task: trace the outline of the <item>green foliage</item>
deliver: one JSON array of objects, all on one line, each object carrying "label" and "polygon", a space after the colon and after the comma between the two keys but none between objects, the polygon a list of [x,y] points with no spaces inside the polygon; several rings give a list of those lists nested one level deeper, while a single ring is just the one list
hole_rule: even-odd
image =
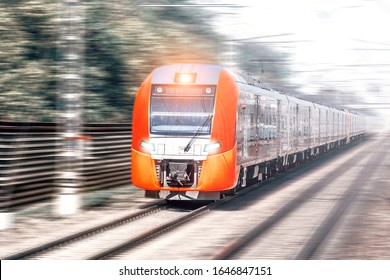
[{"label": "green foliage", "polygon": [[[91,0],[85,1],[83,66],[84,66],[83,118],[85,122],[115,122],[130,121],[132,100],[140,84],[155,67],[166,64],[179,63],[212,63],[223,64],[222,58],[223,40],[222,36],[214,32],[212,27],[213,17],[210,11],[200,8],[184,8],[160,6],[154,7],[142,5],[147,1],[129,0]],[[0,2],[0,119],[24,121],[54,121],[56,117],[56,109],[60,109],[58,98],[60,75],[67,67],[63,62],[58,44],[62,26],[59,20],[62,14],[62,1],[40,0]],[[241,53],[246,54],[253,51],[263,54],[271,52],[265,48],[249,49],[243,48]],[[246,57],[242,66],[246,71],[254,70]],[[157,4],[178,4],[173,0],[161,0]],[[182,0],[183,5],[191,1]],[[272,73],[278,73],[275,67]]]},{"label": "green foliage", "polygon": [[0,78],[0,110],[1,118],[21,120],[27,120],[39,112],[41,120],[51,120],[54,115],[55,102],[56,74],[57,63],[56,62],[56,48],[55,44],[56,36],[56,30],[52,20],[55,16],[52,11],[54,6],[47,2],[46,5],[37,5],[35,1],[24,1],[23,3],[13,2],[13,5],[0,3]]}]

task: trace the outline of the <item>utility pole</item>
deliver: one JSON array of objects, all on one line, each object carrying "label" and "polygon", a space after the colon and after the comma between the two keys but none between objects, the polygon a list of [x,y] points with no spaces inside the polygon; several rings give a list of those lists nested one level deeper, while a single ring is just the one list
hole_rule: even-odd
[{"label": "utility pole", "polygon": [[84,88],[83,66],[84,60],[84,33],[85,7],[82,0],[63,0],[59,3],[60,9],[60,15],[58,51],[60,59],[60,67],[58,93],[58,118],[57,123],[60,142],[58,146],[56,169],[57,178],[56,183],[58,191],[55,201],[54,210],[55,214],[62,216],[76,213],[81,206],[80,189],[82,186],[83,152],[82,121],[82,99]]}]

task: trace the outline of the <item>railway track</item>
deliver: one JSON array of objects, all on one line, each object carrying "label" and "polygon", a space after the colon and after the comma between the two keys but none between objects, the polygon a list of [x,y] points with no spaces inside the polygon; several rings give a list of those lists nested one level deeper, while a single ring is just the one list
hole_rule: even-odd
[{"label": "railway track", "polygon": [[124,224],[141,218],[154,213],[161,211],[167,207],[167,203],[158,203],[147,208],[142,210],[104,223],[75,232],[75,233],[51,240],[49,240],[38,245],[12,254],[4,257],[5,260],[26,259],[31,258],[35,258],[59,248],[66,246],[88,237],[97,235],[102,232],[118,227]]},{"label": "railway track", "polygon": [[[312,259],[326,241],[328,237],[337,224],[337,223],[344,215],[363,187],[362,182],[369,176],[371,171],[368,171],[363,168],[363,169],[360,173],[347,187],[340,198],[329,213],[323,220],[320,225],[301,249],[295,258],[299,260],[302,259]],[[385,158],[379,153],[373,153],[367,161],[367,165],[371,166],[381,164]]]},{"label": "railway track", "polygon": [[[223,200],[198,207],[191,204],[185,208],[177,207],[177,203],[169,203],[165,201],[156,205],[121,218],[77,232],[73,234],[49,241],[34,247],[6,256],[4,260],[28,259],[104,259],[152,238],[162,234],[191,220],[206,213],[221,204],[231,199],[230,197]],[[189,209],[194,206],[196,209]]]},{"label": "railway track", "polygon": [[[296,245],[294,249],[290,249],[292,258],[297,260],[316,259],[316,255],[328,240],[332,232],[337,229],[337,224],[343,217],[348,210],[362,188],[364,180],[371,175],[372,170],[364,167],[367,166],[376,166],[381,164],[385,158],[378,148],[381,144],[379,140],[378,142],[371,144],[372,150],[378,152],[373,152],[367,157],[362,156],[362,154],[357,153],[347,161],[343,162],[342,168],[338,168],[331,172],[284,205],[267,218],[262,221],[253,227],[248,231],[225,246],[217,253],[212,256],[211,259],[232,259],[251,258],[255,249],[250,247],[258,248],[265,245],[273,234],[280,235],[281,231],[278,232],[274,229],[285,223],[295,223],[296,226],[299,220],[293,216],[317,195],[325,192],[327,188],[335,188],[335,182],[353,167],[356,169],[357,176],[348,184],[333,202],[329,203],[330,210],[325,214],[316,218],[313,210],[312,220],[318,219],[317,224],[309,236],[307,236],[302,245]],[[275,258],[286,258],[275,255]],[[284,234],[289,234],[285,229]],[[273,250],[278,250],[276,246]],[[283,242],[282,238],[278,239]]]},{"label": "railway track", "polygon": [[[221,216],[212,222],[204,219],[200,222],[191,224],[190,229],[171,233],[171,241],[167,238],[158,239],[152,244],[139,244],[141,248],[130,251],[126,253],[126,249],[117,256],[109,256],[118,259],[127,259],[143,257],[144,258],[149,258],[153,257],[159,259],[163,257],[165,259],[164,253],[170,252],[171,257],[167,257],[174,259],[186,257],[204,259],[206,254],[210,254],[212,259],[226,259],[235,258],[241,250],[248,246],[256,239],[282,221],[292,212],[299,208],[305,202],[328,187],[331,186],[335,179],[343,175],[344,169],[338,169],[330,175],[320,181],[318,186],[309,188],[303,195],[299,194],[283,207],[265,219],[263,223],[251,231],[236,239],[231,243],[227,243],[221,238],[222,241],[209,241],[214,237],[212,233],[216,230],[210,225],[213,224],[224,228],[227,233],[235,224],[229,225],[228,221],[222,226],[223,223],[229,219],[234,219],[232,216],[227,219]],[[237,210],[234,205],[237,200],[249,201],[256,197],[260,198],[263,194],[272,195],[283,190],[277,186],[286,178],[302,177],[301,175],[311,169],[313,165],[309,164],[300,166],[303,167],[292,170],[270,179],[256,186],[251,187],[240,192],[233,198],[228,201],[233,203],[219,205],[214,211],[209,212],[214,213],[228,212],[235,213],[225,209],[232,209]],[[358,164],[361,159],[357,153],[346,162],[346,164]],[[211,255],[212,250],[217,246],[226,245],[228,245],[215,255]],[[191,234],[194,232],[204,233],[210,231],[210,240],[206,240],[202,235]],[[171,252],[175,243],[180,244],[179,247],[189,247],[186,249],[180,249],[174,248],[178,255]],[[206,253],[192,253],[204,250],[205,247],[212,248]],[[192,244],[188,246],[188,242],[191,243],[198,242],[199,244],[190,248]],[[240,227],[241,233],[248,229],[245,227]],[[209,242],[208,245],[201,245],[204,241]],[[248,216],[254,215],[248,211]],[[190,235],[186,236],[187,233],[183,233],[186,230]],[[195,248],[196,246],[204,248],[199,249]],[[256,194],[257,190],[261,195]],[[182,252],[179,250],[188,250]],[[194,224],[201,225],[198,227]],[[162,249],[164,245],[166,249]],[[287,186],[286,190],[290,189]],[[211,228],[208,231],[207,227]]]},{"label": "railway track", "polygon": [[[255,190],[263,194],[271,195],[275,192],[283,191],[283,187],[274,187],[286,178],[297,176],[305,172],[305,168],[311,168],[312,164],[310,164],[277,176],[257,185],[246,188],[233,197],[227,197],[222,200],[194,209],[184,209],[176,206],[172,207],[167,204],[157,205],[145,210],[133,214],[126,218],[108,223],[92,229],[88,229],[70,236],[53,241],[7,257],[6,259],[32,258],[37,259],[91,259],[126,258],[127,252],[131,252],[137,248],[145,246],[147,247],[151,240],[161,240],[165,238],[157,238],[178,228],[185,225],[207,213],[214,213],[228,205],[234,205],[233,201],[247,200],[249,193]],[[259,223],[244,231],[241,235],[229,240],[230,242],[220,243],[218,252],[209,254],[210,259],[224,259],[245,258],[245,251],[260,239],[279,225],[286,221],[308,201],[325,190],[335,182],[346,170],[342,168],[337,168],[316,182],[314,186],[308,188],[294,197],[277,209],[274,213],[269,215]],[[326,240],[335,225],[348,208],[360,189],[353,187],[368,174],[362,172],[343,191],[329,213],[323,217],[321,221],[303,245],[298,248],[294,258],[299,259],[309,259],[314,257],[316,252]],[[359,166],[381,161],[379,154],[374,154],[367,158],[362,157],[358,152],[345,161],[341,163],[346,166],[350,165]],[[252,198],[258,194],[251,194]],[[156,254],[154,258],[160,258]],[[379,144],[374,142],[373,146]]]},{"label": "railway track", "polygon": [[123,241],[113,247],[110,247],[88,257],[89,260],[106,259],[112,257],[124,251],[128,250],[137,245],[147,242],[153,238],[155,238],[169,231],[206,213],[221,204],[225,202],[224,200],[220,201],[217,201],[207,205],[201,207],[186,214],[180,216],[172,220],[166,222],[160,225],[144,231],[137,235]]},{"label": "railway track", "polygon": [[[232,197],[225,197],[224,199],[198,207],[193,210],[177,207],[177,202],[162,202],[140,211],[96,226],[91,227],[63,237],[45,242],[37,246],[32,247],[4,257],[5,260],[26,259],[105,259],[116,255],[123,251],[135,246],[146,242],[194,219],[229,201],[233,200],[246,193],[253,190],[258,186],[252,186]],[[186,206],[194,207],[194,204],[186,205]]]}]

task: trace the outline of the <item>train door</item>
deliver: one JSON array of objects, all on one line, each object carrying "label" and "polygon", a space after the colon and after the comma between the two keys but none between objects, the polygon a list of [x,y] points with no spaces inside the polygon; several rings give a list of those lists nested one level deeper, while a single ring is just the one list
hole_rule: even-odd
[{"label": "train door", "polygon": [[318,145],[322,144],[321,143],[321,131],[322,127],[321,123],[322,125],[321,112],[321,108],[319,108],[318,113],[319,111],[318,116]]},{"label": "train door", "polygon": [[318,133],[318,118],[319,114],[317,112],[318,109],[314,103],[312,107],[312,112],[310,116],[311,120],[311,132],[312,130],[311,139],[312,139],[311,143],[311,147],[315,147],[317,143]]},{"label": "train door", "polygon": [[311,147],[312,145],[312,122],[311,118],[312,114],[312,107],[310,106],[308,106],[308,132],[307,130],[308,136],[308,147]]},{"label": "train door", "polygon": [[341,113],[337,112],[337,123],[336,121],[337,125],[337,129],[336,138],[339,139],[341,138],[340,131],[340,114]]},{"label": "train door", "polygon": [[298,104],[296,104],[294,110],[295,108],[294,119],[294,149],[296,152],[299,148],[299,137],[300,125],[299,121],[301,112]]},{"label": "train door", "polygon": [[256,158],[257,160],[260,156],[260,149],[262,148],[260,142],[261,144],[260,137],[260,107],[260,99],[257,95],[256,97],[255,106],[255,124],[256,122],[255,129],[255,138],[256,154]]},{"label": "train door", "polygon": [[336,134],[335,121],[335,113],[332,109],[332,140],[333,142],[336,138]]},{"label": "train door", "polygon": [[248,102],[246,93],[243,97],[245,98],[240,110],[242,114],[241,123],[240,125],[243,126],[243,161],[248,158],[248,143],[249,133],[250,128],[248,116],[247,103]]},{"label": "train door", "polygon": [[240,94],[237,111],[236,120],[236,131],[237,159],[237,163],[239,166],[242,162],[243,154],[243,126],[241,125],[243,116],[241,100],[242,96],[241,98],[242,93],[240,91]]},{"label": "train door", "polygon": [[347,144],[350,143],[350,139],[351,123],[351,117],[349,112],[347,112],[346,119],[347,119],[346,124],[346,142]]},{"label": "train door", "polygon": [[279,155],[282,153],[281,146],[281,126],[282,110],[281,105],[282,107],[281,100],[277,100],[277,115],[276,132],[276,145],[277,155]]},{"label": "train door", "polygon": [[329,141],[329,111],[330,110],[326,109],[326,115],[325,120],[326,118],[325,127],[325,143],[328,143]]},{"label": "train door", "polygon": [[295,152],[297,150],[298,142],[298,135],[297,131],[298,127],[297,123],[298,119],[298,105],[293,103],[290,103],[289,106],[289,114],[290,118],[289,122],[290,126],[290,138],[290,144],[289,146],[291,151]]}]

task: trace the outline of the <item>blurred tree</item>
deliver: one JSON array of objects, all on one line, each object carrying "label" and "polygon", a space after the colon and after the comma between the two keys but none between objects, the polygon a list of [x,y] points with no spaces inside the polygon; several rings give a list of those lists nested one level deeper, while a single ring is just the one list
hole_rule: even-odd
[{"label": "blurred tree", "polygon": [[239,68],[244,71],[269,82],[279,83],[288,76],[287,65],[287,57],[283,54],[275,51],[263,44],[254,42],[241,42],[237,45],[239,60],[238,58]]},{"label": "blurred tree", "polygon": [[34,119],[34,115],[40,115],[38,119],[45,120],[50,120],[54,117],[56,78],[56,69],[58,66],[56,62],[56,45],[55,47],[56,36],[54,6],[47,1],[42,1],[38,5],[37,1],[7,1],[7,3],[0,3],[0,96],[0,112],[3,118],[7,118],[19,120]]},{"label": "blurred tree", "polygon": [[[225,39],[213,30],[213,14],[208,10],[197,7],[186,7],[168,6],[174,4],[191,4],[189,0],[176,1],[172,0],[161,0],[154,6],[139,0],[84,0],[86,6],[84,38],[84,74],[83,119],[87,122],[109,122],[130,121],[132,100],[143,79],[157,66],[175,63],[223,63],[221,44]],[[1,1],[0,4],[0,88],[0,119],[51,121],[55,120],[58,73],[64,72],[57,45],[59,33],[60,2],[49,0]],[[243,58],[240,67],[246,71],[258,73],[259,69],[249,58],[254,52],[256,57],[274,55],[269,49],[252,45],[242,44],[241,52]],[[264,71],[271,73],[275,77],[279,79],[277,65],[269,69],[264,67]]]},{"label": "blurred tree", "polygon": [[84,120],[92,122],[100,122],[129,120],[129,107],[131,103],[131,99],[126,87],[126,79],[128,79],[129,74],[124,56],[124,46],[123,39],[120,34],[112,31],[110,24],[110,15],[109,5],[104,1],[88,1],[87,4],[85,32],[85,52],[84,56],[85,64],[85,91],[83,99],[84,101]]}]

